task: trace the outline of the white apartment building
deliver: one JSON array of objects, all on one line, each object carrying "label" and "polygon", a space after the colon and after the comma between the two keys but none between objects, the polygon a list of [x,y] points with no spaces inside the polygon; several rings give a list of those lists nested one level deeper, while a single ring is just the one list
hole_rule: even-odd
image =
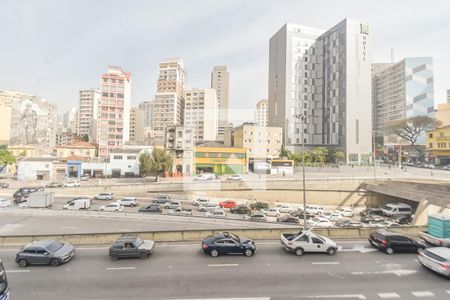
[{"label": "white apartment building", "polygon": [[93,133],[93,128],[98,117],[98,106],[100,99],[100,90],[96,89],[92,89],[88,90],[83,90],[79,91],[78,108],[78,112],[77,116],[78,118],[76,131],[78,135],[83,136],[87,135],[89,137],[89,141],[94,141],[96,138]]},{"label": "white apartment building", "polygon": [[223,141],[225,132],[229,127],[228,122],[229,124],[229,73],[227,70],[227,66],[223,65],[221,66],[214,66],[211,75],[211,88],[215,89],[216,91],[219,112],[218,113],[219,118],[217,140],[219,141]]},{"label": "white apartment building", "polygon": [[216,92],[214,89],[205,88],[203,89],[195,89],[187,90],[186,93],[184,121],[185,126],[192,129],[194,141],[198,143],[205,141],[215,141],[217,136],[218,122],[218,106]]},{"label": "white apartment building", "polygon": [[158,72],[157,91],[155,96],[154,113],[154,120],[153,120],[155,139],[155,145],[161,146],[164,145],[165,132],[167,127],[170,126],[183,124],[184,120],[185,93],[186,75],[183,62],[180,58],[171,58],[161,63],[160,62]]},{"label": "white apartment building", "polygon": [[268,100],[264,99],[262,99],[256,104],[256,108],[254,118],[255,123],[260,126],[267,126],[268,124]]},{"label": "white apartment building", "polygon": [[97,132],[97,142],[99,146],[99,156],[105,158],[111,150],[121,148],[125,142],[129,140],[130,110],[131,92],[131,74],[124,71],[121,67],[115,66],[109,66],[108,73],[101,75],[101,94],[98,111]]},{"label": "white apartment building", "polygon": [[144,101],[140,103],[139,102],[138,108],[144,111],[144,126],[147,127],[153,127],[154,111],[154,100],[150,101]]},{"label": "white apartment building", "polygon": [[145,141],[144,128],[145,128],[144,124],[145,122],[145,111],[141,109],[135,107],[130,109],[130,130],[129,141],[138,144],[143,144]]},{"label": "white apartment building", "polygon": [[307,149],[322,146],[332,149],[341,150],[346,153],[347,162],[352,163],[369,162],[372,149],[371,82],[371,51],[368,25],[356,20],[346,19],[327,31],[320,29],[287,23],[270,39],[269,60],[269,126],[282,126],[284,134],[283,142],[288,150],[301,152],[301,145],[305,144]]}]

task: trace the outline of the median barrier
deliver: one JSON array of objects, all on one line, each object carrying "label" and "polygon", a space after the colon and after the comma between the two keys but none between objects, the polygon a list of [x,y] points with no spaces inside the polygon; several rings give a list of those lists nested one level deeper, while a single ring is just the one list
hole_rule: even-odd
[{"label": "median barrier", "polygon": [[[278,240],[281,233],[297,233],[302,227],[290,227],[288,228],[277,228],[263,229],[259,228],[251,229],[227,229],[205,230],[166,231],[127,232],[101,233],[70,234],[54,235],[22,235],[0,236],[0,246],[21,247],[35,240],[50,239],[55,239],[65,241],[79,246],[96,245],[109,245],[115,240],[123,234],[134,234],[139,236],[144,239],[149,239],[158,242],[198,242],[205,237],[221,231],[229,231],[241,236],[245,236],[257,240]],[[377,228],[351,228],[347,229],[337,228],[318,228],[313,230],[318,234],[337,239],[367,239],[370,232]],[[388,229],[390,230],[405,234],[409,236],[417,237],[420,231],[425,231],[427,227],[421,226],[406,226]]]}]

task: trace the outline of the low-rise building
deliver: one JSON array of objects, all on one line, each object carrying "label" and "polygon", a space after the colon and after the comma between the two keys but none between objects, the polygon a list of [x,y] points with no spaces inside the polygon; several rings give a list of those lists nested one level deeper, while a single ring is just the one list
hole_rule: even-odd
[{"label": "low-rise building", "polygon": [[80,142],[74,144],[58,146],[54,148],[54,152],[53,152],[56,157],[61,157],[78,156],[84,158],[91,158],[96,157],[97,149],[95,146],[89,143],[85,142]]},{"label": "low-rise building", "polygon": [[433,130],[427,131],[426,136],[426,149],[430,160],[434,161],[435,164],[445,165],[450,164],[450,125],[442,127]]},{"label": "low-rise building", "polygon": [[247,157],[247,150],[243,148],[227,147],[222,144],[213,142],[205,142],[207,143],[200,144],[195,147],[195,170],[197,174],[202,173],[213,173],[217,175],[234,174],[243,174],[247,173],[247,166],[248,162]]},{"label": "low-rise building", "polygon": [[436,120],[438,120],[442,122],[441,126],[446,126],[450,125],[450,102],[447,103],[439,104],[436,111],[436,117],[435,115]]},{"label": "low-rise building", "polygon": [[23,157],[29,157],[27,158],[38,157],[47,156],[51,155],[51,154],[50,150],[45,147],[45,145],[41,147],[40,146],[32,145],[25,145],[20,144],[16,145],[8,146],[8,149],[14,157],[18,158]]},{"label": "low-rise building", "polygon": [[172,174],[175,176],[188,176],[192,175],[194,168],[193,169],[194,159],[194,144],[193,129],[189,127],[181,125],[167,127],[165,134],[165,149],[172,155],[173,159],[173,167]]},{"label": "low-rise building", "polygon": [[32,181],[41,180],[45,181],[58,180],[65,180],[67,173],[67,165],[66,161],[59,160],[53,157],[27,157],[29,158],[24,158],[17,161],[17,180],[21,181],[26,180]]}]

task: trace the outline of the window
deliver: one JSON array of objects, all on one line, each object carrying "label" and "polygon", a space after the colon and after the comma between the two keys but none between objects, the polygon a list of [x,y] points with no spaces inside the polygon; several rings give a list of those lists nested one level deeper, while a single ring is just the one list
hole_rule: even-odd
[{"label": "window", "polygon": [[121,155],[115,155],[114,154],[113,159],[118,160],[122,160],[123,158],[123,156]]},{"label": "window", "polygon": [[316,237],[312,237],[312,242],[315,244],[323,244],[323,241]]},{"label": "window", "polygon": [[429,138],[433,138],[433,134],[431,132],[429,135]]},{"label": "window", "polygon": [[429,143],[429,148],[433,148],[433,143]]}]

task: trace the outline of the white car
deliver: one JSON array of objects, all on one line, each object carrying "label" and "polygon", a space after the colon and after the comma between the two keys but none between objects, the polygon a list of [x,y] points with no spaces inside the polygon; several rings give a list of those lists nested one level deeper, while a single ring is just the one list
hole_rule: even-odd
[{"label": "white car", "polygon": [[323,207],[322,207],[318,205],[306,205],[306,211],[307,213],[315,215],[323,213]]},{"label": "white car", "polygon": [[120,200],[116,201],[124,206],[130,207],[134,207],[138,205],[138,200],[136,198],[132,197],[124,197],[126,198],[118,199]]},{"label": "white car", "polygon": [[222,210],[215,210],[213,211],[206,211],[205,213],[205,217],[218,218],[224,218],[226,217],[226,213]]},{"label": "white car", "polygon": [[7,207],[11,205],[11,200],[6,198],[0,198],[0,207]]},{"label": "white car", "polygon": [[220,208],[219,205],[218,205],[214,203],[207,203],[203,204],[198,207],[198,211],[203,212],[218,210]]},{"label": "white car", "polygon": [[109,203],[111,204],[104,205],[99,208],[100,211],[111,212],[119,212],[123,211],[123,205],[119,203]]},{"label": "white car", "polygon": [[326,253],[330,255],[334,255],[338,251],[338,247],[336,243],[330,239],[326,237],[315,234],[309,230],[305,231],[301,231],[297,234],[281,234],[281,241],[284,248],[289,252],[294,253],[298,256],[300,256],[307,252],[319,252]]},{"label": "white car", "polygon": [[289,213],[293,211],[294,210],[291,206],[282,204],[277,207],[279,212],[282,213]]},{"label": "white car", "polygon": [[343,217],[340,213],[334,212],[328,215],[324,215],[323,217],[331,221],[339,221],[343,219]]},{"label": "white car", "polygon": [[227,180],[232,181],[240,181],[242,180],[242,176],[238,174],[232,174],[234,175],[230,175],[227,179]]},{"label": "white car", "polygon": [[340,214],[344,217],[353,217],[355,213],[354,213],[353,209],[349,208],[340,208],[342,209],[335,210],[335,212]]},{"label": "white car", "polygon": [[307,220],[307,225],[311,227],[322,227],[326,228],[333,227],[333,225],[330,220],[327,219],[322,217],[316,217],[309,220]]},{"label": "white car", "polygon": [[194,200],[192,204],[195,206],[199,206],[206,203],[209,203],[209,199],[205,198],[196,198],[198,199]]},{"label": "white car", "polygon": [[113,200],[114,198],[114,194],[112,193],[108,192],[106,193],[101,193],[97,194],[94,198],[94,200]]},{"label": "white car", "polygon": [[163,207],[167,209],[174,209],[181,208],[182,206],[180,201],[169,201],[171,202],[167,202]]},{"label": "white car", "polygon": [[270,208],[265,211],[266,216],[273,217],[278,217],[280,216],[280,212],[278,208]]},{"label": "white car", "polygon": [[83,174],[80,178],[81,181],[88,181],[90,178],[90,176],[86,174],[84,176]]},{"label": "white car", "polygon": [[80,182],[75,180],[76,181],[68,181],[64,183],[63,187],[78,187],[80,186]]},{"label": "white car", "polygon": [[21,208],[28,208],[28,201],[26,200],[24,201],[20,203],[19,203],[18,207]]}]

